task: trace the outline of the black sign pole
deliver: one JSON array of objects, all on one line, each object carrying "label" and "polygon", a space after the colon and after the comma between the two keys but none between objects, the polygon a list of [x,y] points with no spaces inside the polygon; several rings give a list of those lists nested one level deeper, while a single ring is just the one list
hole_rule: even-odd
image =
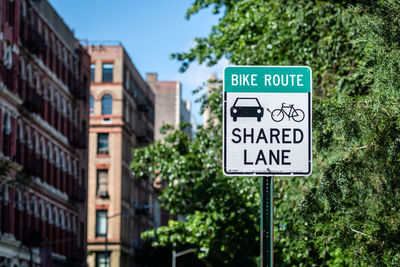
[{"label": "black sign pole", "polygon": [[261,202],[260,241],[261,267],[273,267],[273,176],[268,176],[266,177],[261,177]]}]

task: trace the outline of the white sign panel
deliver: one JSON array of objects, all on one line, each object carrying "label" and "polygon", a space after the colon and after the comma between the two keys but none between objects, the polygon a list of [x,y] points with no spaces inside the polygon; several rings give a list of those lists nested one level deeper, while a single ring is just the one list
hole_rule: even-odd
[{"label": "white sign panel", "polygon": [[240,66],[225,68],[224,73],[223,154],[223,170],[225,175],[232,176],[306,176],[311,174],[311,140],[312,136],[311,129],[311,94],[312,90],[311,69],[307,67],[249,67]]}]

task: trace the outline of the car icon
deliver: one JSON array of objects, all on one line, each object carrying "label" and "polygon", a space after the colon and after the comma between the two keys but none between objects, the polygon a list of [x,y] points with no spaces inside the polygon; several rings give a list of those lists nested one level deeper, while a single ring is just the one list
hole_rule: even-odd
[{"label": "car icon", "polygon": [[231,117],[233,118],[233,121],[237,121],[238,116],[239,117],[256,117],[258,122],[260,122],[262,117],[263,117],[264,111],[257,98],[237,98],[234,103],[230,110]]}]

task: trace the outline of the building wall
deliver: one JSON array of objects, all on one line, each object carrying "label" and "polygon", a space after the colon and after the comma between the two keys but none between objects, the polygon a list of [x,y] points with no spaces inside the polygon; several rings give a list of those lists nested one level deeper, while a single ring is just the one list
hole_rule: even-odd
[{"label": "building wall", "polygon": [[180,99],[180,83],[176,82],[163,82],[162,84],[158,81],[156,73],[151,73],[146,75],[146,79],[148,83],[154,92],[156,96],[155,103],[155,140],[162,140],[162,135],[160,132],[161,127],[166,124],[171,125],[175,127],[179,125],[178,118],[179,120],[180,107],[179,103]]},{"label": "building wall", "polygon": [[[162,140],[163,136],[160,132],[161,127],[167,124],[171,125],[176,128],[178,127],[181,122],[186,122],[190,124],[190,101],[188,105],[185,100],[183,102],[181,95],[181,83],[177,81],[158,81],[157,73],[146,73],[146,79],[148,83],[156,95],[155,106],[155,140]],[[191,126],[186,129],[187,133],[191,136]]]},{"label": "building wall", "polygon": [[0,0],[1,15],[0,30],[0,56],[3,60],[0,66],[0,158],[12,161],[13,170],[24,172],[30,183],[28,187],[19,189],[5,185],[1,188],[4,199],[0,206],[0,264],[14,264],[21,267],[30,259],[28,247],[33,247],[33,265],[46,264],[40,261],[39,252],[44,260],[62,266],[84,265],[86,258],[86,210],[85,193],[87,185],[87,143],[88,109],[89,67],[90,61],[89,56],[47,1]]},{"label": "building wall", "polygon": [[[140,213],[140,209],[152,202],[151,196],[155,193],[150,179],[142,181],[135,180],[130,170],[130,163],[132,159],[131,149],[150,144],[154,137],[154,94],[138,73],[121,44],[115,45],[93,45],[88,47],[92,60],[95,75],[91,87],[91,95],[94,101],[93,109],[90,118],[89,151],[88,234],[88,266],[95,266],[97,258],[105,252],[105,237],[96,237],[96,210],[107,210],[108,219],[107,240],[111,266],[137,266],[132,257],[140,242],[140,233],[146,228],[152,228],[153,222],[151,216]],[[97,189],[98,178],[97,171],[108,169],[107,195],[100,195]],[[99,154],[97,150],[99,133],[109,133],[108,144],[109,150],[108,154]],[[102,63],[113,63],[113,82],[102,82]],[[102,97],[109,93],[112,97],[112,114],[108,115],[102,114]],[[146,210],[148,214],[152,214],[151,204]]]}]

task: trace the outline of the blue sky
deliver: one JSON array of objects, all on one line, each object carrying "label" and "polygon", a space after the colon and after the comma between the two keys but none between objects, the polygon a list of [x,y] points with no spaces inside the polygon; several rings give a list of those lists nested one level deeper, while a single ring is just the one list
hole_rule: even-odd
[{"label": "blue sky", "polygon": [[183,88],[182,97],[186,100],[191,100],[193,105],[192,112],[197,122],[201,124],[201,117],[199,113],[199,105],[194,103],[196,96],[192,96],[192,91],[206,81],[211,73],[215,73],[222,78],[222,68],[227,64],[226,60],[211,68],[195,63],[183,74],[178,71],[180,64],[175,60],[170,59],[170,53],[187,51],[193,44],[193,38],[207,36],[212,26],[218,22],[218,16],[212,15],[211,9],[202,11],[191,17],[190,21],[184,18],[187,9],[192,4],[191,0],[93,0],[48,0],[64,20],[69,27],[73,29],[77,38],[92,41],[102,41],[106,40],[121,41],[128,52],[133,62],[144,79],[147,72],[157,72],[160,80],[181,80]]}]

